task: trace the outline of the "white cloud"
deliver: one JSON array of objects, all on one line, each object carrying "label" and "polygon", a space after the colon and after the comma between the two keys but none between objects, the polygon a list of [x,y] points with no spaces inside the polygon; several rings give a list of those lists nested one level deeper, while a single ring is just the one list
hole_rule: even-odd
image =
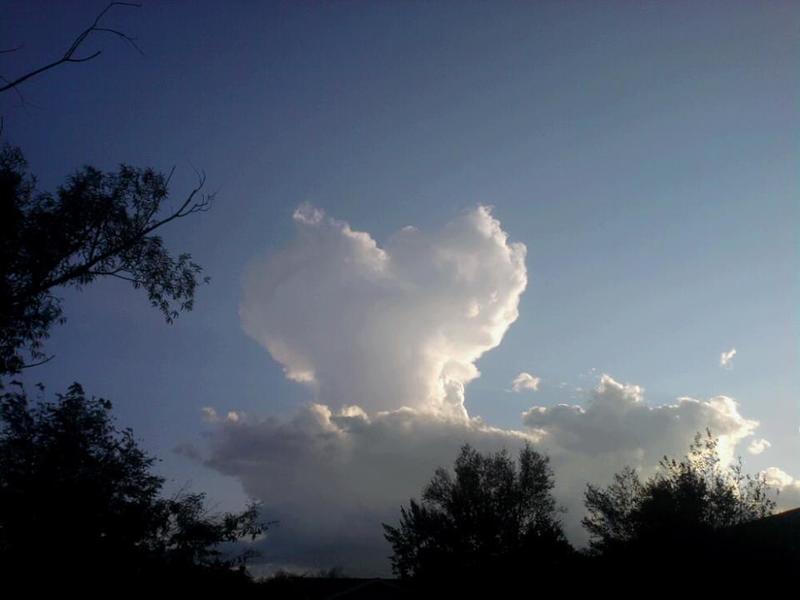
[{"label": "white cloud", "polygon": [[686,397],[678,398],[675,404],[651,406],[644,402],[644,390],[640,386],[620,383],[604,373],[585,406],[561,404],[548,407],[533,407],[522,414],[525,425],[546,435],[547,445],[555,449],[594,457],[609,452],[626,454],[626,460],[646,464],[655,464],[662,456],[684,453],[696,433],[707,428],[720,438],[720,452],[725,460],[732,460],[735,445],[754,431],[759,423],[744,418],[738,411],[738,404],[727,396],[717,396],[707,400],[699,400]]},{"label": "white cloud", "polygon": [[800,480],[793,477],[784,471],[776,467],[770,467],[761,472],[767,483],[778,492],[777,499],[777,507],[779,511],[792,509],[800,507]]},{"label": "white cloud", "polygon": [[201,408],[202,417],[205,422],[212,423],[217,423],[225,421],[232,422],[236,422],[243,418],[245,414],[235,411],[229,411],[224,418],[220,417],[216,410],[212,407],[205,406]]},{"label": "white cloud", "polygon": [[521,372],[516,376],[512,382],[512,390],[517,393],[525,391],[538,391],[540,382],[540,378],[532,375],[526,372]]},{"label": "white cloud", "polygon": [[726,369],[733,369],[732,361],[735,356],[737,352],[735,348],[730,348],[732,349],[726,352],[722,352],[720,356],[720,366]]},{"label": "white cloud", "polygon": [[526,285],[525,245],[511,242],[487,207],[481,206],[457,218],[438,232],[425,233],[411,227],[400,230],[382,247],[367,233],[353,230],[347,223],[326,217],[320,209],[302,205],[294,214],[298,236],[282,253],[253,262],[246,276],[240,314],[244,331],[262,344],[283,367],[288,378],[311,385],[322,403],[335,407],[356,401],[367,411],[392,410],[403,406],[465,418],[463,387],[480,375],[474,363],[485,352],[497,346],[510,325],[517,319],[519,298]]},{"label": "white cloud", "polygon": [[210,423],[216,422],[219,418],[215,408],[206,406],[201,408],[201,412],[203,416],[203,420]]},{"label": "white cloud", "polygon": [[769,467],[762,472],[762,474],[765,478],[768,485],[781,489],[790,485],[794,482],[794,478],[787,473],[776,467]]},{"label": "white cloud", "polygon": [[750,442],[747,449],[750,454],[757,455],[763,453],[766,449],[771,447],[771,443],[765,439],[761,438],[759,439],[755,439]]}]

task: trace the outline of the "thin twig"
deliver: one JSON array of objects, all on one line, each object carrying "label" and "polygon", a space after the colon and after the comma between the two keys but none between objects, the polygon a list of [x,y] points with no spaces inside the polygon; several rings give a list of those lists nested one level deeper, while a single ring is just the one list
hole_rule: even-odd
[{"label": "thin twig", "polygon": [[40,366],[50,361],[54,358],[55,358],[55,355],[52,355],[47,358],[38,362],[23,365],[19,368],[24,369]]}]

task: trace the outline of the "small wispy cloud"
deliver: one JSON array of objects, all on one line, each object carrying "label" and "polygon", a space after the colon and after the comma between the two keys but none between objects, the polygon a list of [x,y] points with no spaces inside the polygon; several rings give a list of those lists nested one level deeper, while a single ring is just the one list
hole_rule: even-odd
[{"label": "small wispy cloud", "polygon": [[521,372],[516,376],[512,382],[512,391],[519,393],[525,391],[538,391],[539,386],[541,379],[526,372]]},{"label": "small wispy cloud", "polygon": [[755,455],[761,454],[765,450],[771,447],[771,443],[767,440],[762,438],[760,439],[755,439],[751,441],[747,448],[749,453]]},{"label": "small wispy cloud", "polygon": [[732,361],[735,356],[737,352],[735,348],[731,348],[728,352],[722,352],[720,356],[720,367],[727,369],[732,369]]},{"label": "small wispy cloud", "polygon": [[240,421],[244,414],[236,411],[229,411],[225,417],[221,417],[213,407],[206,406],[201,408],[201,411],[204,421],[208,423],[216,423],[225,422],[236,423]]}]

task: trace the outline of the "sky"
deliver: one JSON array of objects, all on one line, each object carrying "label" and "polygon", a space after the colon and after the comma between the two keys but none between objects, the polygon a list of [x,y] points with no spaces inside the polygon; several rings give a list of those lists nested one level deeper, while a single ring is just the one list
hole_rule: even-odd
[{"label": "sky", "polygon": [[[120,163],[177,170],[171,184],[175,203],[189,191],[200,168],[216,197],[211,211],[169,224],[162,236],[175,252],[190,251],[212,280],[197,292],[195,309],[168,326],[141,293],[117,281],[95,283],[82,292],[64,291],[67,324],[54,329],[46,347],[56,358],[26,375],[56,393],[73,381],[114,402],[114,414],[156,455],[168,489],[197,488],[220,510],[241,508],[248,495],[263,501],[265,514],[281,521],[261,543],[263,566],[342,567],[351,574],[386,574],[388,550],[379,523],[397,520],[400,507],[468,441],[484,451],[532,443],[551,456],[567,533],[580,544],[581,493],[587,481],[603,484],[625,463],[650,471],[663,453],[683,453],[696,430],[712,427],[727,457],[742,456],[747,471],[768,473],[786,507],[800,503],[800,407],[798,403],[798,160],[800,156],[800,8],[795,2],[332,2],[147,2],[139,9],[117,7],[107,23],[135,37],[142,55],[112,35],[90,39],[86,51],[104,50],[96,60],[50,71],[0,99],[5,141],[21,146],[42,189],[52,190],[82,164],[113,171]],[[102,2],[59,3],[5,1],[0,40],[21,50],[0,56],[0,73],[7,78],[53,60],[106,4]]]}]

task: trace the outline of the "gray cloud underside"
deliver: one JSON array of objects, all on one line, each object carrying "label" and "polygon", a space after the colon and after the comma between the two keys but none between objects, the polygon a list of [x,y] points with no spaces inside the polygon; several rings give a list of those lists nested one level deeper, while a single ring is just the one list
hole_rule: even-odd
[{"label": "gray cloud underside", "polygon": [[[720,437],[723,456],[734,457],[738,444],[752,434],[758,424],[741,416],[734,400],[723,396],[701,401],[682,397],[674,404],[654,407],[647,405],[638,386],[623,385],[605,375],[584,406],[535,407],[525,412],[520,430],[493,428],[475,417],[465,420],[408,408],[369,415],[356,406],[334,411],[318,403],[300,410],[292,420],[220,419],[210,437],[205,456],[207,466],[238,479],[247,493],[263,501],[267,515],[282,521],[263,544],[264,559],[271,563],[316,566],[342,565],[354,573],[387,573],[389,548],[382,537],[381,522],[395,523],[400,505],[418,494],[437,466],[450,466],[462,444],[468,443],[485,452],[506,448],[513,453],[527,441],[550,456],[557,479],[556,494],[566,511],[562,517],[569,536],[578,544],[586,540],[578,522],[583,515],[582,496],[586,482],[604,483],[625,464],[640,468],[645,475],[652,471],[662,455],[683,456],[695,433],[707,428]],[[784,497],[792,498],[796,485],[783,474]]]}]

